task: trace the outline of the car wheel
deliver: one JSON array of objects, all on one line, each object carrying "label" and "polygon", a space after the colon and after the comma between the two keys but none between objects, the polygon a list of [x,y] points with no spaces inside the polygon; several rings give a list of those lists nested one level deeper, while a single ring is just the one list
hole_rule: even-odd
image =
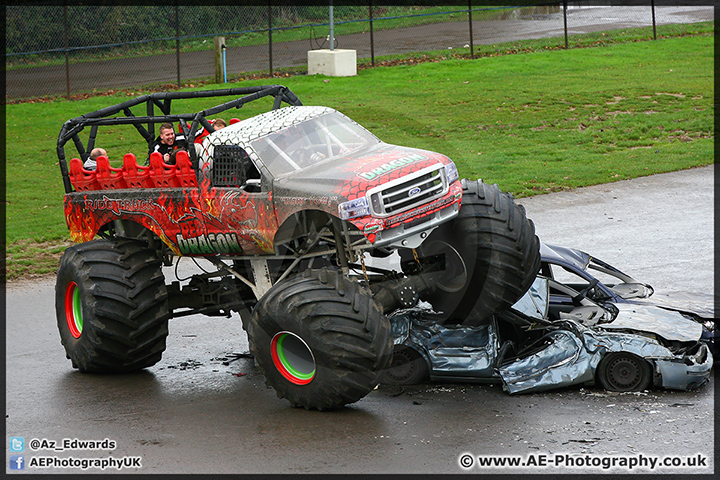
[{"label": "car wheel", "polygon": [[603,388],[609,391],[623,392],[640,391],[646,390],[651,386],[652,378],[652,367],[647,361],[635,355],[625,352],[609,353],[603,358],[598,366],[597,375],[598,381]]},{"label": "car wheel", "polygon": [[422,382],[428,376],[428,367],[425,360],[414,348],[403,345],[395,345],[390,366],[381,376],[380,383],[388,385],[413,385]]}]

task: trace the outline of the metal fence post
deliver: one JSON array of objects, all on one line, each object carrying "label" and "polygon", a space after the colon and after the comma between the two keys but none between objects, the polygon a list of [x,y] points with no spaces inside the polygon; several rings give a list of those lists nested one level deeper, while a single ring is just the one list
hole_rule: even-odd
[{"label": "metal fence post", "polygon": [[332,0],[330,0],[329,5],[329,34],[330,46],[329,50],[334,52],[334,11],[333,7]]},{"label": "metal fence post", "polygon": [[67,11],[67,5],[63,5],[63,29],[64,33],[65,55],[66,79],[66,83],[67,99],[70,100],[70,85],[69,62],[69,43],[68,34]]},{"label": "metal fence post", "polygon": [[370,38],[371,60],[371,64],[374,68],[375,65],[374,56],[374,42],[373,19],[373,13],[372,0],[369,3],[369,16],[370,34]]},{"label": "metal fence post", "polygon": [[268,36],[269,42],[268,46],[269,50],[269,73],[271,77],[273,74],[273,58],[272,27],[272,5],[271,1],[268,1]]},{"label": "metal fence post", "polygon": [[654,0],[651,0],[652,17],[653,29],[653,39],[655,40],[657,39],[656,30],[656,24],[655,9]]},{"label": "metal fence post", "polygon": [[472,0],[468,0],[468,5],[469,25],[470,45],[471,59],[474,59],[474,49],[473,38],[472,17],[472,6],[471,4]]},{"label": "metal fence post", "polygon": [[179,0],[176,0],[175,10],[176,44],[176,54],[177,76],[177,80],[178,88],[181,88],[180,63],[180,55],[179,22]]},{"label": "metal fence post", "polygon": [[569,47],[568,39],[567,22],[567,0],[563,0],[563,8],[564,26],[565,48],[566,49],[570,48]]}]

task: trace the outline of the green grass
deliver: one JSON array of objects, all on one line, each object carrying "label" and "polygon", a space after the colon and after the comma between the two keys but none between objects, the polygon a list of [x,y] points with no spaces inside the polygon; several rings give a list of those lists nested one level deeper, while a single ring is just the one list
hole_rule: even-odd
[{"label": "green grass", "polygon": [[[456,161],[462,177],[479,178],[519,197],[712,164],[714,140],[713,89],[714,80],[713,35],[697,35],[643,42],[619,43],[600,48],[542,51],[513,55],[483,57],[475,60],[454,59],[388,68],[362,69],[356,77],[293,76],[281,80],[308,105],[324,105],[339,109],[387,142],[442,152]],[[52,249],[68,240],[62,205],[63,191],[55,149],[58,131],[65,120],[127,99],[136,92],[127,92],[72,102],[62,99],[39,103],[14,104],[6,106],[7,209],[8,277],[53,271],[58,266]],[[97,138],[116,165],[127,150],[143,156],[146,148],[133,128],[114,127]],[[243,118],[270,108],[268,103],[254,102],[233,114]],[[184,107],[195,112],[210,105],[197,100],[187,100]],[[247,86],[279,82],[260,79],[233,84]],[[71,146],[67,150],[70,159],[75,152]]]}]

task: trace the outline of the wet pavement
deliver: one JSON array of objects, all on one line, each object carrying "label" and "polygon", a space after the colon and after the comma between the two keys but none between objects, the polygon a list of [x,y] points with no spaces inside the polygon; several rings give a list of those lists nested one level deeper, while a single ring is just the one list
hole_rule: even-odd
[{"label": "wet pavement", "polygon": [[[100,473],[100,469],[29,468],[43,458],[70,459],[139,457],[141,467],[130,466],[126,473],[603,473],[712,473],[714,469],[714,381],[693,392],[656,391],[621,394],[609,393],[593,386],[511,397],[496,385],[458,384],[423,384],[411,387],[380,387],[356,403],[338,411],[318,412],[292,408],[267,387],[247,353],[247,339],[237,318],[186,317],[171,320],[168,345],[162,361],[152,368],[131,375],[93,375],[74,372],[59,342],[54,313],[54,278],[12,283],[7,289],[6,356],[6,437],[24,437],[25,452],[6,451],[7,455],[23,455],[27,473]],[[656,286],[656,292],[668,290],[713,291],[714,166],[521,199],[544,241],[583,249]],[[115,449],[56,451],[47,442],[36,451],[31,449],[32,439],[60,442],[64,439],[115,441]],[[674,454],[683,467],[603,467],[611,458],[647,462]],[[525,466],[480,467],[478,456],[520,460]],[[469,454],[474,462],[467,470],[459,465],[463,454]]]}]

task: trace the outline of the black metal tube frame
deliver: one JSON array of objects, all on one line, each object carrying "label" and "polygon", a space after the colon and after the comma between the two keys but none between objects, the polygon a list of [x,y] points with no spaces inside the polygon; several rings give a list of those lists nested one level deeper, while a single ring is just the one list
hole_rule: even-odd
[{"label": "black metal tube frame", "polygon": [[[233,108],[240,108],[245,104],[267,96],[274,96],[273,110],[280,108],[283,102],[289,105],[302,105],[302,103],[290,89],[281,85],[267,85],[254,87],[245,87],[200,91],[174,92],[159,92],[143,95],[127,101],[76,117],[65,122],[62,127],[57,142],[57,154],[66,194],[72,192],[73,188],[69,176],[69,172],[65,152],[65,144],[72,140],[83,161],[87,158],[90,150],[94,147],[98,126],[105,125],[133,125],[148,143],[154,140],[154,124],[169,122],[180,122],[184,131],[188,121],[193,122],[187,133],[189,145],[194,141],[194,133],[200,125],[212,132],[212,127],[206,118]],[[240,95],[241,97],[195,113],[170,114],[173,99],[203,98]],[[146,116],[135,116],[130,108],[146,103]],[[86,149],[78,134],[87,126],[91,127]],[[197,160],[192,150],[191,156],[195,168]],[[154,114],[156,106],[162,113],[158,115]],[[121,112],[126,116],[110,117]]]}]

